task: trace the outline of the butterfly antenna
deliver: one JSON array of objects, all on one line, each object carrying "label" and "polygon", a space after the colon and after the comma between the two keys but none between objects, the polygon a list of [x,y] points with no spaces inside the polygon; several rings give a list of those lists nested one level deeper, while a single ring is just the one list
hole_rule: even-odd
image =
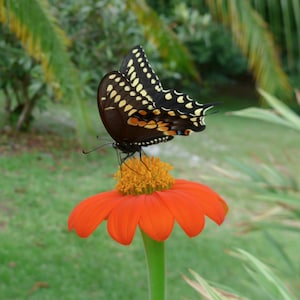
[{"label": "butterfly antenna", "polygon": [[103,144],[99,146],[95,147],[90,150],[84,150],[83,148],[82,153],[84,154],[88,154],[95,151],[105,147],[109,145],[112,145],[111,141],[110,143]]}]

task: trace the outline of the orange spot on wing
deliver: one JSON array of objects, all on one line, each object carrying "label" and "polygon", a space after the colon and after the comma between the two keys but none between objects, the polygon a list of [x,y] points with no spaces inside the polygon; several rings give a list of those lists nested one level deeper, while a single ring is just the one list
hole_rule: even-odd
[{"label": "orange spot on wing", "polygon": [[139,114],[144,116],[148,114],[147,113],[145,110],[139,110],[138,112]]},{"label": "orange spot on wing", "polygon": [[145,125],[144,128],[150,129],[154,129],[158,126],[155,124],[149,124],[149,123]]},{"label": "orange spot on wing", "polygon": [[166,126],[168,126],[168,123],[162,121],[158,121],[157,123],[159,127]]},{"label": "orange spot on wing", "polygon": [[184,135],[188,136],[189,135],[193,132],[192,130],[188,129],[187,128],[184,132]]},{"label": "orange spot on wing", "polygon": [[130,125],[134,126],[138,126],[139,120],[136,118],[132,117],[128,119],[127,123]]},{"label": "orange spot on wing", "polygon": [[169,127],[163,126],[159,127],[158,126],[157,130],[162,131],[164,132],[169,130]]},{"label": "orange spot on wing", "polygon": [[138,121],[138,126],[143,127],[148,123],[145,121]]},{"label": "orange spot on wing", "polygon": [[170,131],[165,131],[164,134],[167,135],[173,136],[177,134],[178,133],[174,130],[168,130]]}]

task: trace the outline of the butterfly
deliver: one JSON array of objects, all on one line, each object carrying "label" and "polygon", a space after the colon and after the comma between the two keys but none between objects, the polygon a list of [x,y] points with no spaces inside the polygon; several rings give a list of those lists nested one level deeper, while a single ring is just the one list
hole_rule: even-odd
[{"label": "butterfly", "polygon": [[98,107],[101,119],[107,131],[114,140],[113,146],[126,154],[125,159],[133,155],[137,152],[141,155],[142,147],[169,141],[177,135],[187,136],[193,131],[198,132],[205,129],[204,117],[207,110],[213,107],[213,104],[201,104],[195,101],[185,94],[172,89],[164,89],[159,79],[153,70],[142,47],[139,45],[130,50],[124,59],[122,63],[119,71],[113,71],[105,75],[99,84],[98,91]]}]

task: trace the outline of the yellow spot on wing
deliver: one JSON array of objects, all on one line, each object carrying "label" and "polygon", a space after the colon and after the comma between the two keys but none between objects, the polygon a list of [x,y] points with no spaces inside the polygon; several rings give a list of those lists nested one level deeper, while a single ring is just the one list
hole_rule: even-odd
[{"label": "yellow spot on wing", "polygon": [[138,84],[136,88],[137,92],[139,92],[143,89],[143,85],[142,84]]},{"label": "yellow spot on wing", "polygon": [[132,86],[135,87],[137,84],[138,86],[139,80],[138,78],[137,78],[132,82]]},{"label": "yellow spot on wing", "polygon": [[126,105],[126,100],[122,99],[124,100],[122,100],[119,102],[119,106],[120,108]]},{"label": "yellow spot on wing", "polygon": [[200,116],[202,111],[204,110],[201,108],[199,108],[195,110],[194,113],[195,115]]},{"label": "yellow spot on wing", "polygon": [[126,112],[132,109],[134,107],[132,105],[128,104],[127,104],[124,109],[124,112]]},{"label": "yellow spot on wing", "polygon": [[142,90],[141,89],[140,94],[145,97],[147,94],[146,90]]},{"label": "yellow spot on wing", "polygon": [[180,103],[184,103],[184,97],[182,96],[180,96],[177,98],[177,102]]},{"label": "yellow spot on wing", "polygon": [[130,81],[133,81],[136,77],[136,72],[133,72],[130,77]]},{"label": "yellow spot on wing", "polygon": [[107,110],[114,110],[115,108],[116,107],[112,107],[110,106],[111,107],[107,107],[103,110],[109,111]]},{"label": "yellow spot on wing", "polygon": [[116,90],[112,90],[110,94],[110,98],[114,98],[115,95],[116,97],[117,91]]},{"label": "yellow spot on wing", "polygon": [[130,59],[128,62],[127,67],[129,67],[133,65],[133,59]]},{"label": "yellow spot on wing", "polygon": [[172,98],[172,94],[171,93],[167,93],[165,96],[166,101],[167,100],[171,100]]},{"label": "yellow spot on wing", "polygon": [[132,116],[136,111],[137,113],[137,109],[133,109],[128,112],[128,116]]},{"label": "yellow spot on wing", "polygon": [[128,75],[130,75],[134,70],[135,69],[134,66],[131,66],[128,71]]},{"label": "yellow spot on wing", "polygon": [[189,108],[193,108],[193,103],[191,102],[187,102],[189,103],[185,104],[185,107],[191,109]]}]

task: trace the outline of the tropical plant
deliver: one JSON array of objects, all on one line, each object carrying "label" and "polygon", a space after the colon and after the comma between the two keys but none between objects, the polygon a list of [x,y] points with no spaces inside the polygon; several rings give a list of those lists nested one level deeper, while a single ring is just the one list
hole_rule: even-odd
[{"label": "tropical plant", "polygon": [[258,13],[251,5],[250,1],[245,0],[241,1],[237,0],[206,0],[211,12],[214,17],[230,28],[234,40],[239,46],[248,59],[249,68],[252,72],[256,80],[258,86],[271,94],[276,95],[286,100],[291,98],[291,88],[287,76],[282,69],[274,40],[271,33],[268,29],[267,24]]},{"label": "tropical plant", "polygon": [[[166,68],[191,75],[197,83],[200,79],[190,52],[194,53],[194,61],[201,60],[203,43],[189,45],[188,40],[185,46],[179,29],[175,35],[172,25],[165,21],[164,17],[160,15],[143,0],[123,2],[119,0],[110,1],[90,1],[84,5],[84,1],[73,3],[67,1],[63,3],[54,0],[50,0],[57,5],[49,6],[46,0],[30,0],[26,1],[8,0],[0,0],[0,21],[20,40],[22,45],[35,60],[41,64],[45,81],[51,83],[56,95],[77,103],[71,106],[77,108],[75,116],[79,131],[83,137],[89,120],[85,112],[84,104],[80,99],[84,91],[90,94],[95,90],[95,84],[108,69],[117,64],[116,53],[122,55],[137,41],[144,40],[151,49],[155,45],[161,56],[166,62]],[[285,100],[291,97],[291,89],[286,75],[283,71],[277,54],[275,44],[266,23],[254,8],[258,7],[257,1],[254,1],[256,6],[252,7],[250,0],[205,0],[213,17],[227,26],[232,33],[234,39],[248,59],[249,67],[256,79],[257,85],[270,93],[281,97]],[[67,47],[70,43],[53,17],[52,11],[61,12],[62,16],[70,16],[69,28],[72,41],[71,56],[67,51]],[[71,62],[70,55],[77,67],[85,66],[79,77],[78,73]],[[93,20],[94,27],[84,28],[89,19]],[[298,36],[298,22],[295,20],[293,27]],[[224,65],[233,62],[222,56]],[[72,19],[78,9],[78,19]],[[175,6],[181,4],[177,1],[171,1]],[[193,5],[195,9],[205,4]],[[282,11],[282,15],[290,13],[291,5],[287,13]],[[127,9],[128,19],[126,19],[125,3]],[[78,82],[82,82],[83,86],[79,88]],[[279,9],[284,10],[285,6],[281,5]],[[101,66],[101,70],[97,68],[97,63]],[[81,43],[76,43],[78,36]],[[177,76],[181,82],[183,77]],[[63,24],[63,17],[59,17]],[[111,48],[111,40],[114,46]],[[191,23],[191,27],[196,25]],[[191,47],[190,51],[186,47]]]},{"label": "tropical plant", "polygon": [[[260,296],[260,299],[273,299],[294,300],[298,299],[295,295],[281,278],[277,276],[273,270],[256,257],[244,250],[240,249],[235,250],[229,253],[243,262],[245,270],[251,278],[253,283],[255,284],[255,289]],[[204,299],[213,300],[231,300],[235,299],[240,300],[247,300],[248,298],[240,295],[227,287],[220,288],[218,284],[211,284],[194,271],[189,271],[195,279],[191,279],[186,276],[183,276],[184,280],[197,291],[200,295],[204,296]]]},{"label": "tropical plant", "polygon": [[[244,220],[239,225],[239,232],[245,234],[254,231],[260,230],[274,251],[276,251],[282,264],[280,271],[292,278],[290,285],[299,280],[299,269],[294,258],[284,245],[282,240],[278,240],[272,233],[277,230],[285,230],[288,235],[299,234],[300,222],[300,207],[299,203],[300,195],[300,183],[298,173],[291,170],[292,163],[297,167],[298,157],[287,153],[284,164],[280,163],[274,158],[267,162],[257,158],[253,161],[245,163],[233,158],[229,160],[230,165],[234,167],[235,172],[228,173],[224,170],[219,168],[223,175],[228,175],[229,180],[240,183],[245,187],[254,191],[253,200],[259,201],[260,208],[259,212],[254,212],[248,220]],[[258,91],[272,109],[254,108],[249,108],[231,113],[232,115],[266,121],[286,128],[287,132],[291,130],[300,131],[300,117],[291,109],[285,104],[278,99],[262,90]],[[265,289],[268,288],[276,287],[270,297],[270,299],[295,299],[295,297],[289,290],[283,289],[282,282],[265,266],[249,254],[239,251],[243,258],[255,266],[256,270],[250,269],[248,271],[252,278]],[[296,292],[297,286],[294,287]]]},{"label": "tropical plant", "polygon": [[[48,4],[46,0],[30,0],[26,1],[6,0],[0,0],[0,22],[4,24],[19,40],[26,51],[37,61],[41,64],[44,76],[44,81],[50,83],[57,97],[61,97],[74,101],[74,107],[79,108],[75,111],[77,114],[77,120],[85,123],[88,128],[88,118],[85,117],[85,111],[83,102],[81,100],[81,93],[79,88],[77,72],[71,62],[67,50],[68,40],[60,28],[57,26],[56,21],[50,13]],[[28,101],[23,104],[21,115],[25,115],[31,105],[37,103]],[[85,135],[80,130],[83,126],[79,126],[77,131],[82,139]]]},{"label": "tropical plant", "polygon": [[251,0],[252,5],[267,22],[268,23],[277,43],[281,48],[281,54],[285,66],[289,73],[296,73],[300,74],[300,66],[299,62],[300,56],[300,0],[282,1]]},{"label": "tropical plant", "polygon": [[186,2],[180,2],[173,8],[171,16],[165,20],[180,39],[187,47],[191,53],[194,61],[202,76],[205,80],[216,84],[231,81],[241,75],[247,73],[247,60],[242,54],[238,46],[233,42],[229,31],[213,20],[208,11],[201,14],[199,10],[187,6]]},{"label": "tropical plant", "polygon": [[[240,47],[248,59],[250,69],[254,75],[259,86],[263,88],[268,85],[267,91],[273,94],[277,91],[277,96],[282,96],[282,94],[288,98],[291,94],[291,88],[287,81],[287,77],[283,73],[278,59],[278,47],[271,36],[274,34],[275,40],[280,47],[280,51],[279,56],[284,58],[284,64],[290,72],[296,71],[300,68],[298,63],[300,54],[299,51],[300,35],[299,0],[289,1],[246,0],[241,1],[221,0],[209,0],[195,1],[191,0],[185,2],[187,6],[193,7],[193,10],[200,10],[202,14],[207,12],[207,8],[205,4],[209,7],[209,11],[215,19],[226,25],[231,32],[235,41]],[[175,0],[163,4],[158,1],[151,0],[150,2],[152,7],[157,9],[165,15],[170,14],[175,6],[183,4]],[[278,76],[282,82],[276,90],[274,85],[270,89],[271,80],[274,80],[274,73]],[[267,63],[271,63],[266,70],[264,70]],[[268,31],[268,24],[272,33]],[[287,60],[290,63],[286,64]]]},{"label": "tropical plant", "polygon": [[[253,165],[241,163],[236,160],[230,161],[241,173],[245,175],[252,187],[259,188],[259,193],[254,197],[272,204],[272,207],[258,217],[254,217],[253,220],[244,224],[249,228],[253,229],[275,227],[288,229],[294,231],[299,231],[300,223],[300,208],[299,204],[300,194],[300,184],[298,176],[294,174],[289,170],[289,162],[286,163],[285,169],[278,167],[273,163],[272,164],[262,163]],[[300,118],[293,110],[276,98],[260,89],[259,92],[270,106],[273,110],[260,108],[249,108],[231,113],[236,116],[258,119],[280,125],[300,132]],[[278,206],[274,210],[274,204]]]},{"label": "tropical plant", "polygon": [[45,83],[41,80],[42,76],[41,67],[28,55],[24,52],[15,36],[4,27],[0,25],[0,51],[2,54],[2,58],[0,62],[0,88],[3,92],[4,96],[4,102],[5,114],[3,127],[8,126],[17,130],[27,130],[29,127],[33,119],[32,112],[36,105],[42,106],[41,99],[45,100],[44,94],[51,98],[51,94],[47,92]]}]

